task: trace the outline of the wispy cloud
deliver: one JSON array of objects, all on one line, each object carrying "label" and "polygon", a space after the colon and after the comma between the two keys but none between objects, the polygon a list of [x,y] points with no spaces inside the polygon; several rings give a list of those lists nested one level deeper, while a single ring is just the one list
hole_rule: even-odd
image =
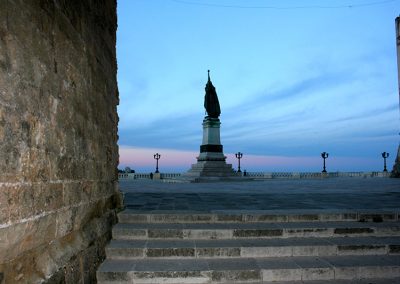
[{"label": "wispy cloud", "polygon": [[[161,148],[145,148],[125,146],[120,146],[120,169],[128,166],[138,172],[146,173],[155,171],[156,162],[154,158],[155,153],[162,154],[159,163],[159,170],[162,172],[177,172],[181,173],[189,170],[192,164],[196,163],[196,158],[199,153],[192,151],[183,151]],[[322,168],[322,160],[319,153],[313,156],[297,156],[255,155],[250,155],[245,153],[241,161],[241,169],[254,172],[273,172],[286,171],[305,172],[309,171],[314,172],[319,172]],[[328,171],[379,171],[381,167],[381,157],[378,155],[370,158],[358,157],[349,157],[330,155],[327,161]],[[234,169],[237,169],[237,160],[233,153],[226,153],[227,159],[227,163],[232,164]]]}]

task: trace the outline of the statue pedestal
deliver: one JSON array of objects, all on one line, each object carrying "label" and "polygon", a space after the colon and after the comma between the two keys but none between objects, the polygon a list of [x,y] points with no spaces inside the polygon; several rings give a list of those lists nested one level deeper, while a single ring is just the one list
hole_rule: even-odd
[{"label": "statue pedestal", "polygon": [[217,118],[213,118],[206,116],[203,121],[203,137],[202,144],[200,147],[200,154],[197,158],[197,163],[192,165],[190,170],[182,176],[183,178],[189,180],[197,182],[204,181],[211,181],[228,180],[230,178],[239,176],[233,169],[231,164],[226,164],[226,158],[223,153],[223,147],[220,141],[220,120]]}]

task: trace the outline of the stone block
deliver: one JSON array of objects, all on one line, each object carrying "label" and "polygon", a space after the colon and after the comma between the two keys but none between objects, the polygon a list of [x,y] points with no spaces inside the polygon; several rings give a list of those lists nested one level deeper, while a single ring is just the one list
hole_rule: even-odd
[{"label": "stone block", "polygon": [[7,259],[8,255],[8,251],[10,248],[10,242],[8,239],[8,229],[7,227],[5,228],[0,228],[0,263],[4,262]]},{"label": "stone block", "polygon": [[169,271],[167,272],[137,272],[133,273],[133,282],[141,283],[145,284],[146,283],[164,283],[168,284],[169,283],[173,284],[178,283],[197,283],[195,284],[202,283],[209,283],[210,277],[207,272],[195,271]]},{"label": "stone block", "polygon": [[145,229],[133,229],[113,228],[112,232],[113,238],[124,239],[124,240],[135,239],[142,239],[146,237],[147,237],[147,230]]},{"label": "stone block", "polygon": [[367,228],[335,228],[334,230],[334,234],[341,235],[355,235],[366,234],[370,234],[374,233],[374,230],[375,229],[366,227]]},{"label": "stone block", "polygon": [[122,259],[139,258],[143,258],[145,255],[145,248],[113,248],[110,247],[106,248],[106,255],[111,259]]},{"label": "stone block", "polygon": [[377,245],[373,244],[367,245],[353,244],[355,245],[340,245],[337,247],[337,251],[338,255],[370,255],[385,254],[387,253],[387,249],[386,245]]},{"label": "stone block", "polygon": [[219,222],[242,222],[243,220],[243,216],[240,214],[220,214],[216,215],[216,221]]},{"label": "stone block", "polygon": [[242,255],[243,256],[241,253],[241,249],[239,248],[223,247],[217,248],[213,247],[205,248],[201,248],[197,247],[196,250],[196,257],[202,258],[217,257],[238,257]]},{"label": "stone block", "polygon": [[262,279],[264,282],[285,281],[301,281],[302,277],[302,270],[301,268],[293,269],[262,269]]},{"label": "stone block", "polygon": [[[213,216],[210,214],[151,214],[150,216],[149,214],[150,221],[156,223],[188,223],[186,222],[204,223],[209,222],[213,220]],[[139,217],[134,217],[137,218]]]},{"label": "stone block", "polygon": [[118,219],[120,223],[145,223],[150,222],[150,218],[152,218],[153,217],[148,214],[129,214],[119,213],[118,215]]},{"label": "stone block", "polygon": [[34,202],[34,213],[39,214],[46,212],[57,210],[63,206],[63,187],[62,183],[51,183],[49,184],[43,184],[39,187],[34,187],[34,194],[33,198]]},{"label": "stone block", "polygon": [[358,218],[358,214],[356,213],[343,213],[342,216],[343,221],[356,221],[360,220]]},{"label": "stone block", "polygon": [[400,273],[400,268],[398,264],[395,266],[396,265],[390,266],[382,266],[366,267],[364,266],[359,268],[359,270],[358,270],[360,278],[392,278],[399,277]]},{"label": "stone block", "polygon": [[82,190],[81,183],[79,182],[68,182],[63,184],[63,202],[64,206],[76,206],[80,203],[84,203],[89,201],[89,196],[87,193],[85,196],[85,192]]},{"label": "stone block", "polygon": [[333,229],[331,228],[296,228],[292,229],[284,229],[282,234],[286,237],[328,237],[333,235]]},{"label": "stone block", "polygon": [[336,246],[332,245],[319,246],[319,245],[299,246],[294,245],[293,248],[293,256],[322,256],[337,255],[337,250]]},{"label": "stone block", "polygon": [[148,237],[151,238],[163,239],[168,238],[176,238],[180,239],[184,237],[184,232],[180,229],[149,229],[148,232]]},{"label": "stone block", "polygon": [[247,222],[287,222],[288,220],[288,215],[278,215],[260,214],[261,215],[255,214],[247,214],[244,216],[244,220]]},{"label": "stone block", "polygon": [[147,248],[146,256],[149,257],[165,257],[169,258],[188,257],[194,257],[195,255],[195,248]]},{"label": "stone block", "polygon": [[48,214],[50,215],[43,216],[31,221],[13,224],[5,228],[1,232],[6,235],[5,240],[5,245],[6,249],[4,252],[3,258],[0,261],[6,261],[15,258],[21,254],[25,251],[28,251],[42,244],[51,242],[55,237],[56,218],[54,214]]},{"label": "stone block", "polygon": [[265,247],[245,247],[241,248],[241,256],[244,257],[279,257],[292,256],[292,247],[290,246],[267,246]]},{"label": "stone block", "polygon": [[374,228],[374,232],[375,231],[377,235],[386,236],[397,236],[400,232],[400,227],[396,226],[397,225],[394,225],[390,226],[378,227]]},{"label": "stone block", "polygon": [[[34,208],[34,190],[39,190],[41,187],[34,185],[29,185],[21,183],[13,183],[9,184],[1,185],[1,203],[5,206],[1,209],[4,210],[7,221],[14,222],[27,217],[35,213]],[[26,206],[20,206],[20,204],[24,204]]]},{"label": "stone block", "polygon": [[389,245],[389,253],[392,254],[400,254],[400,245]]},{"label": "stone block", "polygon": [[74,228],[74,223],[76,211],[75,208],[69,208],[71,209],[66,209],[58,211],[56,214],[57,214],[56,218],[56,234],[57,238],[63,237],[64,236],[72,232]]},{"label": "stone block", "polygon": [[50,253],[50,250],[47,250],[45,246],[42,246],[40,251],[35,258],[35,269],[41,273],[44,277],[45,278],[47,278],[56,273],[59,268],[56,260],[53,259]]},{"label": "stone block", "polygon": [[349,280],[360,279],[360,276],[359,267],[334,267],[334,271],[335,279],[347,279]]},{"label": "stone block", "polygon": [[282,236],[283,234],[283,230],[281,229],[255,229],[251,230],[243,229],[238,229],[233,231],[233,237],[240,238],[262,237],[273,237]]},{"label": "stone block", "polygon": [[318,221],[319,219],[319,215],[317,214],[295,214],[293,215],[288,215],[288,220],[289,222],[304,221]]},{"label": "stone block", "polygon": [[318,280],[331,280],[335,278],[334,270],[333,268],[329,268],[323,267],[325,268],[303,268],[302,273],[302,279],[303,281]]},{"label": "stone block", "polygon": [[328,213],[324,214],[319,214],[318,219],[320,221],[342,221],[343,217],[343,215],[339,213],[335,214],[333,213]]},{"label": "stone block", "polygon": [[211,279],[216,282],[223,283],[245,282],[253,282],[253,284],[256,280],[258,283],[261,279],[261,275],[260,270],[256,269],[257,270],[238,270],[216,271],[212,271],[211,274]]},{"label": "stone block", "polygon": [[228,239],[232,238],[232,230],[216,229],[209,229],[203,228],[205,229],[201,229],[195,230],[185,229],[183,230],[183,234],[184,238],[195,239]]},{"label": "stone block", "polygon": [[10,217],[9,214],[9,209],[7,193],[8,190],[5,185],[1,185],[0,183],[0,225],[8,223]]}]

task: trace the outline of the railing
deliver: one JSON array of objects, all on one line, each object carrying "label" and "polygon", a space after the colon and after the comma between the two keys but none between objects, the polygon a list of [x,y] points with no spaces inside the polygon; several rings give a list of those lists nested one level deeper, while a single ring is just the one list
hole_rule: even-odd
[{"label": "railing", "polygon": [[172,179],[177,178],[181,176],[181,173],[161,173],[160,177],[162,178],[160,179]]},{"label": "railing", "polygon": [[390,172],[345,172],[341,173],[342,172],[338,173],[340,177],[361,177],[365,178],[370,177],[390,177]]},{"label": "railing", "polygon": [[256,179],[299,179],[320,178],[333,177],[336,176],[331,174],[333,173],[326,174],[328,173],[308,172],[247,172],[245,176],[250,177]]},{"label": "railing", "polygon": [[246,176],[256,179],[308,179],[331,178],[344,177],[349,178],[356,177],[360,178],[377,177],[390,177],[390,172],[330,172],[326,173],[316,172],[246,172]]},{"label": "railing", "polygon": [[[119,179],[151,179],[152,177],[152,175],[149,173],[119,173],[118,176]],[[181,176],[181,173],[161,173],[158,177],[157,174],[153,174],[153,179],[154,178],[161,179],[173,179]]]},{"label": "railing", "polygon": [[[271,179],[312,179],[335,178],[374,178],[372,177],[385,178],[390,177],[390,172],[330,172],[326,173],[316,172],[246,172],[246,177],[251,178],[256,180]],[[119,179],[150,179],[152,178],[150,173],[119,173]],[[178,178],[183,174],[179,173],[161,173],[158,175],[153,173],[153,179],[173,180]]]}]

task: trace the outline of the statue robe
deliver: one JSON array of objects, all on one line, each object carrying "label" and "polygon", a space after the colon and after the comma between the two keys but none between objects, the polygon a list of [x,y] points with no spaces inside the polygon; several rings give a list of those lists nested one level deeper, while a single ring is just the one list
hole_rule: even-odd
[{"label": "statue robe", "polygon": [[204,106],[209,117],[214,118],[218,118],[221,112],[219,102],[215,88],[212,83],[209,77],[205,89],[205,93],[206,91],[204,102]]}]

